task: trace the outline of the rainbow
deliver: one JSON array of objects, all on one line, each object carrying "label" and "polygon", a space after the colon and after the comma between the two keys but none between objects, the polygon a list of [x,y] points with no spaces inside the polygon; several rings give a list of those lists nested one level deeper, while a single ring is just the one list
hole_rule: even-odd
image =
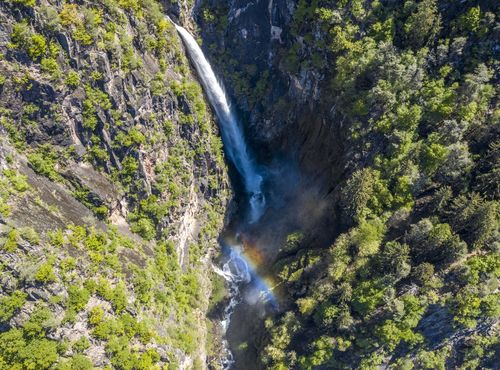
[{"label": "rainbow", "polygon": [[265,264],[265,257],[259,247],[255,244],[245,239],[242,243],[236,243],[234,239],[230,242],[223,243],[229,250],[232,260],[239,260],[246,265],[247,280],[253,287],[259,291],[260,299],[271,304],[273,307],[277,308],[278,304],[278,299],[276,289],[279,284],[270,274],[262,275],[262,268]]}]

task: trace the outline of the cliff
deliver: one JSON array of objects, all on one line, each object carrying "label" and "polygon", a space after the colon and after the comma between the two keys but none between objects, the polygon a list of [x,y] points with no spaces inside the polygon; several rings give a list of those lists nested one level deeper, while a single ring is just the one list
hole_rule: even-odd
[{"label": "cliff", "polygon": [[0,8],[0,253],[2,257],[0,297],[0,367],[81,369],[110,367],[127,369],[172,368],[205,368],[207,353],[216,352],[205,317],[212,288],[210,264],[230,193],[217,126],[206,104],[200,87],[192,75],[179,38],[157,1],[100,1],[68,2],[27,0],[1,2]]}]

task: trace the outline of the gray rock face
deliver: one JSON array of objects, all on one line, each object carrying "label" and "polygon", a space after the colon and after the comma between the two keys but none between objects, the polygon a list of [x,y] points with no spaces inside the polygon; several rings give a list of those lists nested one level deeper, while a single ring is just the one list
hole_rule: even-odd
[{"label": "gray rock face", "polygon": [[[82,352],[98,367],[109,365],[111,356],[106,346],[109,338],[94,334],[96,323],[89,323],[90,311],[99,305],[103,309],[106,320],[121,320],[124,312],[138,322],[151,322],[153,336],[139,339],[137,335],[130,337],[130,347],[142,354],[149,349],[159,354],[159,366],[177,362],[181,368],[192,368],[194,361],[205,364],[207,325],[204,319],[210,293],[210,256],[216,247],[216,236],[223,222],[225,205],[229,196],[228,181],[216,125],[199,86],[193,77],[174,28],[170,23],[162,24],[163,10],[156,2],[148,2],[140,12],[115,3],[104,5],[100,2],[62,3],[50,0],[30,6],[9,2],[0,4],[0,204],[0,234],[2,267],[0,296],[3,300],[17,290],[26,293],[26,303],[14,311],[9,324],[0,323],[0,332],[20,326],[41,307],[48,307],[56,321],[46,329],[47,338],[58,341],[68,340],[71,344],[83,338],[90,339],[90,347]],[[69,301],[85,283],[99,277],[114,290],[119,285],[125,290],[122,310],[116,308],[112,295],[98,294],[90,289],[87,305],[69,310]],[[34,35],[46,43],[37,56],[30,52]],[[11,34],[21,24],[27,37],[14,45]],[[188,279],[195,289],[183,296],[183,303],[173,297],[188,285],[183,279]],[[145,285],[149,303],[140,302],[137,284],[141,280]],[[188,351],[180,339],[185,335],[196,342],[195,348]],[[187,6],[165,4],[167,9],[185,13]],[[70,348],[63,355],[65,361],[77,352]],[[14,179],[6,179],[3,172],[8,168]],[[61,21],[64,9],[70,13],[69,19]],[[97,239],[86,244],[82,240],[91,235]],[[2,248],[7,240],[11,243],[8,251]],[[174,280],[165,276],[175,271]],[[105,238],[116,236],[113,244]],[[189,327],[194,333],[180,332]],[[10,188],[21,186],[22,191]],[[144,238],[130,231],[142,233]]]}]

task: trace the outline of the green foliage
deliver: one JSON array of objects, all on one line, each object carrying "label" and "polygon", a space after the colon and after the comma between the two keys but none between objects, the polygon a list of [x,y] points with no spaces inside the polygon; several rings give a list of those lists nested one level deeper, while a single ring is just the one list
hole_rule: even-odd
[{"label": "green foliage", "polygon": [[90,342],[88,338],[84,336],[83,336],[73,343],[72,348],[75,352],[80,353],[84,351],[90,347]]},{"label": "green foliage", "polygon": [[472,7],[467,10],[464,14],[460,16],[457,22],[460,28],[465,30],[469,32],[476,32],[479,28],[481,16],[480,6]]},{"label": "green foliage", "polygon": [[62,75],[62,72],[56,59],[54,58],[42,58],[41,63],[40,61],[41,69],[41,70],[49,75],[50,75],[51,79],[55,80],[59,79]]},{"label": "green foliage", "polygon": [[143,237],[144,239],[149,240],[153,239],[156,234],[156,231],[154,225],[150,219],[146,218],[140,218],[140,219],[131,223],[131,231],[137,233]]},{"label": "green foliage", "polygon": [[424,308],[416,297],[408,295],[397,301],[401,303],[402,308],[400,308],[397,317],[393,320],[386,320],[383,325],[377,329],[377,333],[390,351],[394,351],[401,341],[403,341],[410,345],[414,345],[423,342],[424,339],[422,335],[413,331],[419,322],[424,312]]},{"label": "green foliage", "polygon": [[34,33],[31,37],[30,42],[30,43],[27,50],[29,56],[33,59],[37,59],[43,56],[46,52],[47,45],[45,37],[43,35]]},{"label": "green foliage", "polygon": [[62,230],[58,229],[54,231],[49,231],[47,234],[50,245],[51,244],[58,248],[62,247],[65,241],[64,234]]},{"label": "green foliage", "polygon": [[61,175],[57,171],[55,168],[59,157],[57,153],[53,150],[49,144],[45,144],[38,148],[35,152],[28,155],[29,164],[32,169],[37,173],[43,175],[47,177],[53,181],[62,181],[63,179]]},{"label": "green foliage", "polygon": [[120,281],[117,285],[113,291],[113,296],[112,294],[111,302],[115,311],[119,313],[123,311],[127,306],[127,291],[126,287],[124,283]]},{"label": "green foliage", "polygon": [[107,110],[111,109],[112,105],[110,100],[107,94],[101,90],[96,88],[92,88],[89,84],[85,86],[86,97],[83,103],[83,123],[84,127],[91,130],[95,130],[98,122],[96,114],[98,109]]},{"label": "green foliage", "polygon": [[86,288],[75,285],[71,285],[68,289],[68,297],[67,306],[69,310],[77,312],[81,311],[86,305],[90,297],[90,293]]},{"label": "green foliage", "polygon": [[18,172],[12,169],[4,169],[3,174],[7,179],[9,183],[13,190],[17,193],[23,193],[30,189],[30,187],[27,181],[27,176],[19,174]]},{"label": "green foliage", "polygon": [[353,299],[352,306],[355,311],[361,315],[364,316],[368,314],[374,310],[382,301],[384,294],[384,288],[382,282],[372,281],[363,281],[354,289],[353,294]]},{"label": "green foliage", "polygon": [[360,222],[371,214],[375,215],[380,214],[383,209],[392,205],[393,197],[387,186],[387,182],[381,178],[380,172],[369,169],[364,169],[355,172],[347,182],[345,187],[342,190],[341,198],[345,220],[350,224],[354,221]]},{"label": "green foliage", "polygon": [[36,0],[7,0],[15,4],[21,4],[28,7],[34,7],[36,3]]},{"label": "green foliage", "polygon": [[23,336],[23,331],[19,329],[12,329],[0,334],[0,358],[12,368],[27,369],[49,369],[55,363],[58,358],[57,349],[57,343],[48,339],[35,337],[33,338]]},{"label": "green foliage", "polygon": [[445,262],[452,262],[463,256],[467,251],[467,245],[461,240],[459,236],[455,235],[449,225],[445,223],[434,223],[429,219],[423,219],[416,224],[412,225],[406,239],[411,248],[411,252],[416,261],[421,262],[430,262],[434,263]]},{"label": "green foliage", "polygon": [[9,320],[16,312],[18,310],[23,306],[26,300],[27,294],[19,290],[13,292],[10,296],[0,297],[0,322],[5,322]]},{"label": "green foliage", "polygon": [[58,365],[57,369],[60,370],[90,370],[94,369],[93,363],[92,363],[91,359],[85,356],[80,354],[75,354],[77,355],[72,356],[70,360],[69,361],[65,361],[59,364]]},{"label": "green foliage", "polygon": [[33,228],[29,227],[24,227],[20,229],[19,230],[20,234],[22,238],[30,243],[30,244],[35,245],[40,244],[40,238],[38,234]]},{"label": "green foliage", "polygon": [[11,253],[15,251],[17,249],[19,238],[19,234],[17,230],[15,229],[11,229],[13,230],[10,230],[4,243],[2,247],[2,249],[6,251]]},{"label": "green foliage", "polygon": [[416,5],[412,2],[407,2],[411,14],[407,19],[404,25],[404,31],[410,45],[417,49],[433,41],[433,38],[438,34],[441,24],[440,15],[437,6],[437,0],[425,0],[420,2]]},{"label": "green foliage", "polygon": [[450,353],[450,347],[446,346],[438,350],[432,351],[421,351],[418,356],[418,360],[419,364],[423,369],[444,370],[446,369],[446,360]]},{"label": "green foliage", "polygon": [[43,306],[36,308],[29,318],[24,324],[23,327],[25,334],[30,337],[38,336],[39,337],[43,337],[48,329],[52,328],[54,324],[54,317],[52,312],[47,308]]},{"label": "green foliage", "polygon": [[493,240],[495,234],[498,230],[500,220],[498,214],[498,203],[493,201],[486,201],[475,193],[471,193],[467,196],[461,195],[452,201],[447,210],[444,211],[445,216],[455,231],[463,236],[466,241],[473,247],[477,248],[481,248]]},{"label": "green foliage", "polygon": [[359,227],[356,231],[353,238],[354,243],[358,246],[358,252],[359,256],[364,257],[372,255],[377,253],[380,245],[385,231],[385,226],[381,220],[377,219],[373,219],[360,223]]},{"label": "green foliage", "polygon": [[133,127],[127,132],[129,133],[125,133],[121,131],[117,134],[115,139],[119,145],[119,146],[117,144],[117,147],[124,147],[138,146],[145,143],[146,142],[146,138],[145,137],[137,128]]},{"label": "green foliage", "polygon": [[73,88],[78,87],[80,83],[80,76],[77,71],[72,70],[68,72],[68,73],[65,80],[66,85]]},{"label": "green foliage", "polygon": [[56,276],[54,272],[53,265],[50,261],[41,264],[37,271],[35,275],[35,279],[39,282],[45,284],[56,281]]}]

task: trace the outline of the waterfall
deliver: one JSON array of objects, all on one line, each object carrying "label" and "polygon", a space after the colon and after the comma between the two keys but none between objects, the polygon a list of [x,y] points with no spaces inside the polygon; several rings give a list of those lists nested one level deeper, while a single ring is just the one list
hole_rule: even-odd
[{"label": "waterfall", "polygon": [[[188,31],[174,23],[177,30],[186,46],[187,52],[194,66],[209,101],[218,117],[220,129],[225,151],[242,178],[245,190],[249,199],[249,210],[246,222],[253,223],[257,222],[265,210],[266,202],[262,189],[263,177],[259,172],[245,141],[241,125],[230,105],[222,85],[217,79],[214,72],[194,38]],[[247,284],[253,284],[260,293],[259,297],[265,302],[273,298],[272,291],[260,277],[252,265],[251,259],[246,256],[242,246],[230,244],[226,246],[229,250],[222,268],[213,266],[215,272],[221,276],[228,282],[230,300],[224,311],[223,318],[221,325],[225,334],[235,307],[241,302],[240,286]],[[221,365],[223,369],[229,369],[234,363],[233,355],[230,350],[228,340],[223,338],[223,355]],[[240,239],[237,233],[236,239]]]},{"label": "waterfall", "polygon": [[242,177],[245,189],[249,197],[250,212],[249,221],[251,223],[258,221],[265,209],[265,198],[262,191],[262,183],[263,179],[257,170],[255,163],[252,158],[244,138],[242,128],[238,119],[234,111],[232,110],[222,85],[217,79],[213,70],[193,36],[185,29],[179,25],[175,24],[177,30],[183,40],[191,60],[197,72],[209,101],[213,108],[219,120],[220,129],[226,153]]}]

